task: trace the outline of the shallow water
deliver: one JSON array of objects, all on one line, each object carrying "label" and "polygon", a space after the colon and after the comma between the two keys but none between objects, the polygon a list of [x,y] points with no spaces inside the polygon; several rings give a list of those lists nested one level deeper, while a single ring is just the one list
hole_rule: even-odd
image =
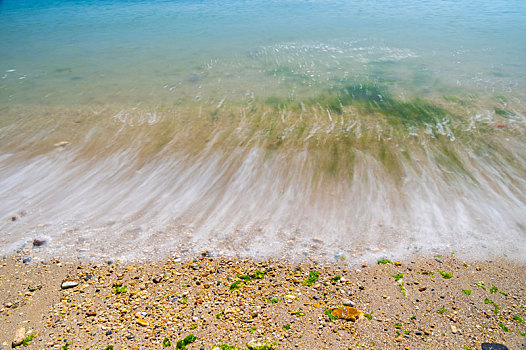
[{"label": "shallow water", "polygon": [[4,1],[0,2],[0,213],[1,252],[11,253],[36,237],[46,237],[49,242],[43,253],[93,258],[108,257],[124,259],[163,256],[207,249],[220,253],[247,256],[332,256],[337,255],[401,256],[417,253],[456,251],[471,256],[505,255],[524,260],[526,243],[525,58],[526,3],[519,1],[407,1],[400,5],[387,1],[94,1]]}]

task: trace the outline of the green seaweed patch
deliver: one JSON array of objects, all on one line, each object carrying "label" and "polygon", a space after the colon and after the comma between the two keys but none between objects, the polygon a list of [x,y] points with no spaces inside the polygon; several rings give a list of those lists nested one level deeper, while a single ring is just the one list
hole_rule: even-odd
[{"label": "green seaweed patch", "polygon": [[475,281],[474,283],[474,287],[475,286],[482,288],[483,290],[487,290],[486,289],[485,285],[483,281]]},{"label": "green seaweed patch", "polygon": [[162,344],[163,347],[170,347],[171,345],[171,343],[169,339],[168,338],[164,338]]},{"label": "green seaweed patch", "polygon": [[222,343],[224,344],[218,344],[213,346],[212,349],[213,350],[234,350],[238,349],[234,346],[232,346]]},{"label": "green seaweed patch", "polygon": [[446,313],[447,312],[447,308],[446,310],[443,306],[438,310],[437,309],[437,313],[442,314]]},{"label": "green seaweed patch", "polygon": [[230,285],[229,290],[232,291],[240,289],[242,286],[243,281],[242,280],[238,280],[234,282]]},{"label": "green seaweed patch", "polygon": [[114,348],[114,346],[113,345],[109,345],[103,350],[113,350]]},{"label": "green seaweed patch", "polygon": [[61,348],[63,350],[67,350],[69,347],[73,342],[74,341],[68,341],[70,342],[66,342]]},{"label": "green seaweed patch", "polygon": [[497,315],[499,312],[499,308],[498,304],[496,304],[493,300],[486,298],[485,297],[484,304],[490,304],[494,306],[495,307],[494,310],[492,310],[493,313]]},{"label": "green seaweed patch", "polygon": [[505,117],[508,117],[513,115],[512,113],[506,110],[496,107],[494,109],[495,114]]},{"label": "green seaweed patch", "polygon": [[341,277],[340,275],[337,275],[330,279],[331,282],[336,282],[340,281]]},{"label": "green seaweed patch", "polygon": [[311,286],[318,280],[319,276],[320,273],[317,271],[309,271],[309,274],[308,278],[301,282],[303,285],[307,286]]},{"label": "green seaweed patch", "polygon": [[222,310],[221,312],[216,315],[216,319],[221,319],[223,317],[224,313]]},{"label": "green seaweed patch", "polygon": [[523,319],[520,317],[515,315],[511,317],[519,323],[517,324],[521,324],[524,323]]},{"label": "green seaweed patch", "polygon": [[509,330],[503,323],[499,322],[498,325],[506,332],[510,331]]},{"label": "green seaweed patch", "polygon": [[197,339],[193,334],[190,334],[181,340],[178,340],[176,344],[176,349],[183,350],[187,350],[186,344],[187,345],[188,345],[192,343]]},{"label": "green seaweed patch", "polygon": [[22,341],[21,345],[26,346],[28,346],[30,341],[31,342],[34,338],[35,336],[36,338],[36,334],[32,334],[28,336]]},{"label": "green seaweed patch", "polygon": [[363,314],[365,318],[366,317],[368,320],[372,320],[372,314],[370,313],[365,313]]},{"label": "green seaweed patch", "polygon": [[285,330],[290,330],[291,327],[290,324],[286,324],[284,325],[283,325],[282,329]]},{"label": "green seaweed patch", "polygon": [[117,284],[113,286],[113,293],[116,294],[122,294],[126,293],[127,289],[127,286],[122,286],[121,284]]},{"label": "green seaweed patch", "polygon": [[463,293],[469,296],[471,294],[471,290],[462,290]]},{"label": "green seaweed patch", "polygon": [[396,328],[394,329],[401,329],[402,328],[402,324],[400,323],[395,323],[394,327]]},{"label": "green seaweed patch", "polygon": [[383,259],[381,259],[377,261],[377,264],[392,264],[394,263],[390,260],[385,258]]},{"label": "green seaweed patch", "polygon": [[334,321],[338,319],[338,316],[336,316],[332,315],[332,313],[333,309],[329,308],[328,308],[324,310],[324,314],[327,315],[330,320],[330,321]]},{"label": "green seaweed patch", "polygon": [[449,279],[453,277],[453,275],[454,274],[443,271],[438,271],[441,276],[445,279]]},{"label": "green seaweed patch", "polygon": [[491,294],[493,294],[497,293],[498,289],[494,284],[492,284],[490,289],[489,290]]}]

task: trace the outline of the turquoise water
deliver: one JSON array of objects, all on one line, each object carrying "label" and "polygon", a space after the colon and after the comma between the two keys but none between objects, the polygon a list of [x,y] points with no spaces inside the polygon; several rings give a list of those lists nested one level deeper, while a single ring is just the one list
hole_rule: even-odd
[{"label": "turquoise water", "polygon": [[226,254],[250,256],[332,256],[340,251],[347,256],[402,256],[419,253],[458,251],[473,256],[504,255],[525,259],[526,233],[526,2],[521,0],[285,1],[28,1],[0,0],[0,218],[0,251],[10,253],[41,236],[50,241],[44,253],[92,258],[109,257],[128,258],[155,257],[207,249]]},{"label": "turquoise water", "polygon": [[[525,37],[526,5],[523,1],[374,1],[55,1],[3,1],[0,5],[0,70],[3,74],[0,87],[0,103],[105,104],[170,103],[184,95],[193,98],[242,98],[248,89],[262,99],[278,88],[285,94],[306,87],[322,88],[342,78],[364,77],[389,81],[419,92],[457,86],[475,90],[524,93],[526,41]],[[297,80],[279,74],[287,72],[295,73]],[[277,77],[266,74],[278,68]]]}]

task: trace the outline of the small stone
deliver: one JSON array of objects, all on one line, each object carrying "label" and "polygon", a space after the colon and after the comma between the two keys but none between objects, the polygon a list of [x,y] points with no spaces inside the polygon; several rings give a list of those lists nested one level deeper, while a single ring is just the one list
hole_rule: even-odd
[{"label": "small stone", "polygon": [[343,299],[342,302],[344,306],[347,306],[356,307],[356,305],[352,300],[348,299]]},{"label": "small stone", "polygon": [[148,326],[150,324],[147,321],[141,318],[138,318],[136,322],[138,322],[136,323],[144,327]]},{"label": "small stone", "polygon": [[97,315],[98,314],[94,311],[87,311],[86,314],[87,316],[92,317]]},{"label": "small stone", "polygon": [[426,290],[428,288],[425,286],[421,286],[420,288],[419,286],[419,291],[422,292]]},{"label": "small stone", "polygon": [[451,331],[453,334],[457,334],[458,330],[456,327],[457,326],[451,325],[450,324]]},{"label": "small stone", "polygon": [[152,279],[154,283],[160,283],[162,281],[162,277],[160,276],[156,277],[155,277]]},{"label": "small stone", "polygon": [[398,337],[394,340],[397,342],[402,342],[403,340],[403,338],[399,337]]},{"label": "small stone", "polygon": [[108,331],[107,330],[105,334],[108,336],[112,334],[113,334],[113,332],[109,330]]},{"label": "small stone", "polygon": [[400,266],[403,264],[399,261],[398,261],[393,264],[396,266]]},{"label": "small stone", "polygon": [[431,335],[431,332],[427,330],[424,330],[424,334],[427,335]]},{"label": "small stone", "polygon": [[77,286],[79,282],[67,280],[64,280],[61,285],[61,288],[64,289],[72,288]]},{"label": "small stone", "polygon": [[23,263],[27,263],[31,261],[32,260],[31,257],[27,257],[23,259]]},{"label": "small stone", "polygon": [[15,336],[12,342],[12,346],[15,347],[21,345],[25,338],[26,329],[23,327],[19,327],[21,328],[18,328],[15,334]]},{"label": "small stone", "polygon": [[33,242],[33,246],[37,247],[44,246],[42,245],[46,244],[46,240],[44,239],[34,239]]}]

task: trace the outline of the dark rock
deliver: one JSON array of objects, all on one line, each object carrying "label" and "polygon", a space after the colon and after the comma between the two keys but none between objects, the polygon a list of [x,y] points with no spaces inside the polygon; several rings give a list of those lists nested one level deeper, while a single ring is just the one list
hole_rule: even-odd
[{"label": "dark rock", "polygon": [[33,245],[34,247],[38,247],[42,246],[46,244],[46,240],[44,239],[34,239],[33,241]]},{"label": "dark rock", "polygon": [[88,311],[87,310],[86,315],[90,317],[96,316],[96,312],[94,311]]},{"label": "dark rock", "polygon": [[113,334],[113,332],[108,330],[108,332],[107,330],[105,334],[108,336],[112,334]]},{"label": "dark rock", "polygon": [[442,263],[442,261],[436,258],[434,260],[440,263]]},{"label": "dark rock", "polygon": [[494,343],[482,343],[481,346],[482,350],[507,350],[509,349],[505,346],[500,344]]},{"label": "dark rock", "polygon": [[23,263],[27,263],[31,261],[31,257],[27,257],[23,259]]},{"label": "dark rock", "polygon": [[316,300],[320,300],[320,297],[316,296],[313,296],[313,299]]},{"label": "dark rock", "polygon": [[94,277],[90,274],[86,274],[84,278],[85,281],[87,281],[93,278]]},{"label": "dark rock", "polygon": [[19,219],[20,218],[16,215],[15,215],[11,217],[11,221],[13,222]]},{"label": "dark rock", "polygon": [[135,339],[135,336],[130,334],[131,335],[127,335],[126,337],[128,340],[132,340]]},{"label": "dark rock", "polygon": [[162,281],[162,277],[160,276],[156,277],[155,277],[152,279],[154,283],[160,283]]}]

